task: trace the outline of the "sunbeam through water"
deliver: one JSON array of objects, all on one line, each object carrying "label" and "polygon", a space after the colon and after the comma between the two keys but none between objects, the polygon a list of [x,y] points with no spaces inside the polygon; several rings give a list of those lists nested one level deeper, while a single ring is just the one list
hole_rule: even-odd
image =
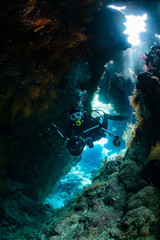
[{"label": "sunbeam through water", "polygon": [[132,15],[128,16],[125,16],[127,20],[127,22],[123,24],[128,28],[123,32],[127,35],[129,35],[128,38],[128,43],[129,41],[132,45],[133,46],[139,45],[141,41],[140,42],[140,38],[139,34],[142,32],[145,32],[146,30],[146,26],[145,21],[147,18],[147,14],[142,15],[144,16],[136,16]]},{"label": "sunbeam through water", "polygon": [[[60,208],[66,205],[69,200],[73,198],[85,188],[83,187],[90,185],[94,176],[98,175],[98,168],[103,165],[101,160],[107,157],[110,162],[121,152],[121,153],[125,152],[125,142],[121,139],[122,144],[118,149],[113,145],[112,140],[113,140],[109,135],[94,143],[94,148],[85,147],[85,148],[81,156],[81,160],[76,166],[72,167],[69,173],[57,183],[57,185],[52,194],[46,199],[45,204],[50,204],[54,208]],[[127,40],[132,44],[132,48],[127,50],[123,52],[122,59],[123,65],[120,73],[115,74],[122,74],[122,76],[130,79],[135,84],[136,75],[134,72],[134,55],[139,54],[140,43],[140,38],[139,34],[146,31],[146,26],[145,21],[147,18],[147,14],[143,14],[142,16],[137,16],[129,15],[125,16],[127,21],[123,24],[127,27],[123,34],[129,35]],[[91,103],[93,110],[100,110],[105,112],[105,113],[113,115],[117,113],[111,103],[106,104],[99,100],[99,90],[94,95],[94,97]],[[109,120],[108,130],[121,137],[125,128],[128,122],[111,121]],[[117,10],[121,12],[125,15],[126,6],[118,7],[112,5],[107,7],[109,7]],[[114,61],[111,61],[105,65],[107,72],[112,65],[111,71],[115,71],[115,66]]]}]

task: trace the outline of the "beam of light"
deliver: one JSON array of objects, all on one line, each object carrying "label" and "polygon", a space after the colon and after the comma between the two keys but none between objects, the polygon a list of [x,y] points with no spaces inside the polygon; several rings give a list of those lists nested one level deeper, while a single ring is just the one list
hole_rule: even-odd
[{"label": "beam of light", "polygon": [[134,46],[139,45],[140,43],[140,39],[139,35],[141,32],[145,32],[146,30],[146,26],[145,21],[147,18],[147,14],[142,15],[144,16],[136,16],[132,15],[128,16],[125,16],[127,20],[127,22],[123,24],[128,28],[124,31],[124,34],[129,35],[128,39],[128,43],[129,42]]},{"label": "beam of light", "polygon": [[105,148],[103,148],[102,152],[102,156],[104,159],[104,157],[109,155],[107,154],[111,151]]},{"label": "beam of light", "polygon": [[103,66],[106,68],[109,66],[107,65],[113,65],[115,63],[113,62],[115,61],[111,60]]},{"label": "beam of light", "polygon": [[117,158],[117,153],[114,153],[108,157],[108,161],[112,161],[115,160],[116,156]]},{"label": "beam of light", "polygon": [[126,6],[119,7],[114,5],[111,5],[107,6],[107,7],[118,10],[118,11],[123,12],[122,10],[126,9]]},{"label": "beam of light", "polygon": [[92,109],[96,110],[100,110],[104,111],[104,112],[109,114],[110,113],[114,111],[114,109],[112,105],[110,104],[104,104],[98,100],[99,95],[96,93],[94,96],[94,97],[91,103],[92,105]]},{"label": "beam of light", "polygon": [[94,144],[95,145],[99,144],[99,146],[100,144],[103,148],[106,143],[107,145],[108,139],[104,138],[100,139],[99,141],[95,141]]},{"label": "beam of light", "polygon": [[155,37],[159,38],[157,39],[160,40],[160,35],[156,34],[155,33]]}]

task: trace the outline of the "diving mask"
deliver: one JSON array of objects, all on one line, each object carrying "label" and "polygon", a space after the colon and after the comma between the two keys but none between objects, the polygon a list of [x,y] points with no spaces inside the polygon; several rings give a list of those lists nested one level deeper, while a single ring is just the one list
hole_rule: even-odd
[{"label": "diving mask", "polygon": [[77,112],[75,113],[74,113],[70,115],[70,119],[73,121],[80,121],[81,119],[82,113],[81,112]]}]

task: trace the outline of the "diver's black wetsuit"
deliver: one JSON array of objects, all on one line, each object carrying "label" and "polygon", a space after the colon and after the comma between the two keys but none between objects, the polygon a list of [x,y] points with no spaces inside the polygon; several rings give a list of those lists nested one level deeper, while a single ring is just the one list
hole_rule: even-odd
[{"label": "diver's black wetsuit", "polygon": [[[58,128],[53,122],[51,122],[49,128],[44,132],[39,134],[39,136],[42,136],[50,134],[50,131],[52,127],[54,127],[62,138],[66,146],[73,156],[77,156],[80,155],[86,145],[90,147],[90,148],[94,147],[93,142],[97,141],[106,136],[105,132],[114,138],[113,142],[114,146],[120,146],[120,143],[119,136],[117,136],[107,130],[108,124],[108,119],[118,121],[122,121],[127,119],[127,116],[116,116],[108,114],[107,114],[101,110],[91,110],[96,112],[101,116],[95,118],[91,116],[92,115],[85,111],[83,112],[81,111],[75,107],[73,107],[70,112],[70,124],[69,124],[67,133],[65,136]],[[98,112],[103,112],[103,116]]]},{"label": "diver's black wetsuit", "polygon": [[[74,121],[70,120],[70,125],[69,123],[68,131],[66,135],[68,139],[69,139],[67,143],[67,147],[72,154],[73,155],[77,156],[78,155],[82,152],[84,147],[87,143],[87,140],[89,144],[88,145],[89,147],[93,147],[93,142],[96,141],[100,140],[101,138],[106,136],[103,130],[102,129],[102,125],[99,121],[100,119],[99,117],[95,118],[90,115],[89,113],[85,112],[83,112],[83,115],[80,122],[82,124],[78,125]],[[85,143],[84,141],[85,139]]]},{"label": "diver's black wetsuit", "polygon": [[[102,131],[100,122],[98,121],[100,120],[99,117],[95,118],[90,115],[89,113],[85,112],[83,112],[83,115],[81,121],[81,125],[79,126],[77,126],[75,122],[70,120],[70,123],[69,128],[67,133],[67,137],[70,138],[74,138],[76,136],[80,136],[85,138],[90,137],[92,137],[93,141],[93,142],[98,140],[104,137],[104,131]],[[96,127],[89,131],[85,131],[91,128],[94,127]]]}]

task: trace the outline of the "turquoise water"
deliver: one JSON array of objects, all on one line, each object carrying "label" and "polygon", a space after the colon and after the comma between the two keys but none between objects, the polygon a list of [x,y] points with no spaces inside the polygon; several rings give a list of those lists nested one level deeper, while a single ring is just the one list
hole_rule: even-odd
[{"label": "turquoise water", "polygon": [[[130,115],[127,121],[123,121],[119,122],[109,120],[108,130],[114,134],[120,136],[121,144],[118,148],[113,145],[113,138],[108,135],[104,138],[99,141],[94,143],[94,148],[90,149],[88,147],[83,151],[81,161],[74,167],[72,167],[71,171],[62,179],[58,182],[56,187],[51,195],[46,199],[46,203],[48,203],[54,207],[52,208],[60,208],[64,206],[67,202],[67,201],[76,196],[76,194],[82,191],[84,187],[90,184],[94,176],[98,175],[98,169],[103,165],[102,161],[107,155],[108,161],[112,161],[117,155],[125,152],[126,148],[124,140],[122,138],[124,131],[128,124],[134,124],[135,120],[131,121],[131,117]],[[128,96],[132,94],[133,89],[136,82],[136,76],[139,71],[142,71],[144,63],[141,60],[137,61],[137,56],[139,56],[145,52],[148,52],[148,45],[144,42],[142,43],[139,37],[139,33],[146,31],[145,26],[146,28],[145,22],[147,18],[146,13],[141,16],[129,16],[128,8],[124,7],[116,10],[121,11],[126,15],[127,13],[127,22],[123,24],[127,25],[127,32],[130,28],[132,34],[133,32],[133,25],[137,19],[141,18],[142,22],[142,29],[134,28],[137,32],[138,29],[138,35],[134,34],[133,36],[128,35],[132,41],[132,47],[123,52],[123,54],[119,56],[119,59],[115,59],[111,61],[104,66],[111,79],[115,78],[116,75],[120,77],[116,79],[120,82],[121,76],[126,80],[125,84],[127,94],[126,99],[127,100]],[[99,101],[99,96],[97,91],[92,102],[92,109],[101,110],[107,113],[112,115],[116,114],[115,110],[111,104],[103,104],[105,103]],[[108,94],[110,89],[110,81],[107,75],[103,74],[103,75],[99,82],[99,90],[103,93],[102,101],[106,94]],[[106,87],[107,82],[107,92],[102,92]],[[129,103],[126,103],[126,108],[130,108]],[[128,111],[131,115],[131,109]],[[111,6],[109,7],[115,8],[115,6]],[[133,22],[129,22],[130,19]],[[131,34],[128,31],[127,34]],[[107,80],[105,83],[105,77]],[[138,38],[135,38],[136,35]],[[134,118],[133,114],[132,118]]]},{"label": "turquoise water", "polygon": [[127,121],[123,121],[119,122],[109,120],[109,125],[108,130],[116,135],[120,136],[121,146],[117,148],[113,144],[113,138],[108,135],[100,140],[94,143],[94,148],[86,147],[82,154],[82,158],[80,162],[74,167],[70,171],[67,175],[58,182],[56,187],[51,195],[46,199],[45,203],[49,204],[55,209],[63,207],[71,199],[75,197],[78,193],[82,192],[83,189],[91,184],[92,178],[99,174],[99,168],[103,165],[102,160],[106,156],[108,156],[108,159],[111,161],[123,150],[125,149],[125,143],[121,136],[122,136],[127,123]]}]

